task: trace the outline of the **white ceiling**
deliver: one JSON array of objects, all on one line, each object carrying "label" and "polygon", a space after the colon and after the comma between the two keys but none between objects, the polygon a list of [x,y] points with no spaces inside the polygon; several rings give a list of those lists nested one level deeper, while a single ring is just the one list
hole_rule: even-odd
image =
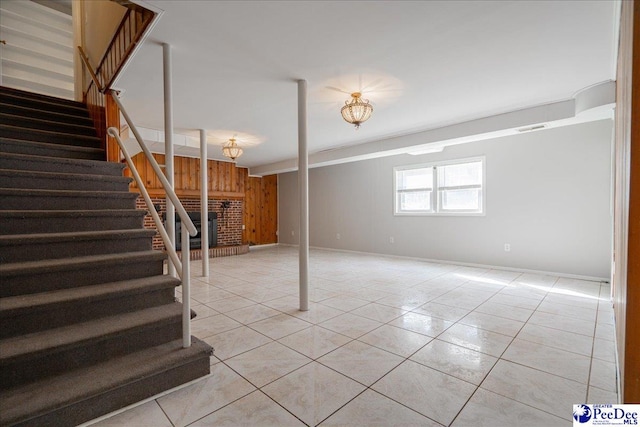
[{"label": "white ceiling", "polygon": [[[219,146],[234,134],[246,152],[237,162],[239,166],[256,167],[297,157],[297,79],[308,80],[308,133],[310,153],[366,143],[570,99],[579,91],[593,85],[615,79],[618,1],[301,1],[188,1],[146,0],[138,3],[164,12],[115,86],[125,90],[122,101],[137,125],[150,129],[163,130],[162,42],[172,45],[174,132],[197,138],[199,129],[206,129],[212,158],[222,158]],[[373,116],[357,130],[342,120],[339,111],[350,92],[362,91],[374,107]]]}]

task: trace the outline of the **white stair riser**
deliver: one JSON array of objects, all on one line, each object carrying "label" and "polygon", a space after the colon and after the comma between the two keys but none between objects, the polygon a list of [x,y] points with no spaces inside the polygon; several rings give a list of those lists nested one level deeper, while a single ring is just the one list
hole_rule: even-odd
[{"label": "white stair riser", "polygon": [[[65,45],[72,45],[73,41],[73,35],[65,32],[62,33],[54,28],[31,20],[27,17],[20,16],[0,11],[0,23],[3,27],[16,29],[30,34],[36,37],[51,41]],[[8,44],[12,43],[12,40],[6,40]]]},{"label": "white stair riser", "polygon": [[[0,37],[4,40],[12,40],[11,46],[15,46],[21,48],[30,50],[41,54],[58,57],[66,60],[73,61],[74,50],[71,44],[64,45],[40,38],[16,29],[3,27],[0,26]],[[3,49],[9,45],[6,45],[1,48]]]},{"label": "white stair riser", "polygon": [[28,0],[14,0],[0,2],[0,37],[8,44],[0,46],[1,84],[10,87],[70,99],[74,99],[74,59],[72,18],[68,15]]},{"label": "white stair riser", "polygon": [[38,68],[67,76],[73,76],[73,62],[51,56],[42,55],[42,54],[13,46],[3,46],[2,60],[12,63],[18,63],[27,65],[31,67]]},{"label": "white stair riser", "polygon": [[33,92],[66,99],[74,99],[74,91],[55,87],[47,85],[43,85],[33,82],[9,76],[3,76],[3,85],[9,87],[26,91]]},{"label": "white stair riser", "polygon": [[41,84],[28,80],[24,80],[10,76],[6,76],[4,86],[30,92],[64,99],[73,100],[74,98],[74,91],[67,89],[55,87],[49,85]]},{"label": "white stair riser", "polygon": [[10,1],[2,1],[0,5],[0,10],[4,15],[4,12],[9,12],[30,18],[31,20],[45,24],[50,27],[57,29],[63,33],[73,34],[69,24],[71,17],[63,13],[36,3],[31,1],[18,1],[12,0]]},{"label": "white stair riser", "polygon": [[31,79],[35,82],[65,88],[73,88],[73,78],[70,76],[53,72],[49,70],[31,66],[24,64],[12,62],[7,60],[2,60],[3,75],[27,79]]}]

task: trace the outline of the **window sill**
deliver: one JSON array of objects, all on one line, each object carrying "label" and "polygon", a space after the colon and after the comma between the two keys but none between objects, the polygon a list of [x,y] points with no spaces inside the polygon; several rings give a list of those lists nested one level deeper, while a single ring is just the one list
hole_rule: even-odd
[{"label": "window sill", "polygon": [[444,216],[460,216],[473,217],[486,216],[486,212],[436,212],[432,213],[408,212],[394,212],[394,216],[405,217],[421,217]]}]

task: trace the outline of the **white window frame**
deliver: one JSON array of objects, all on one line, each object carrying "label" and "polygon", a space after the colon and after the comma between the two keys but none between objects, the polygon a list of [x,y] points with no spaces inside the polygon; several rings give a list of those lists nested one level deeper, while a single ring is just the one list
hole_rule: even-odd
[{"label": "white window frame", "polygon": [[[469,158],[455,159],[437,162],[416,164],[396,167],[393,168],[393,210],[395,216],[486,216],[486,161],[484,156]],[[442,194],[441,189],[446,187],[441,187],[438,182],[438,167],[469,163],[474,163],[481,162],[482,168],[482,180],[480,188],[480,211],[458,210],[445,210],[441,208],[442,204],[441,196]],[[397,186],[397,172],[424,168],[431,168],[433,171],[433,187],[431,190],[431,210],[399,211],[399,192]],[[473,188],[470,186],[464,186],[460,187],[448,187],[448,189],[456,189]]]}]

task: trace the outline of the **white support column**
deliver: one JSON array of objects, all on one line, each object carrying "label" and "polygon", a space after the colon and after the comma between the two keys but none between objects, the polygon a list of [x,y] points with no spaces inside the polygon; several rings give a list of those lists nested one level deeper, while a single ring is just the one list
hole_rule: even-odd
[{"label": "white support column", "polygon": [[309,276],[309,211],[308,182],[308,159],[307,136],[307,84],[306,80],[298,80],[298,173],[300,213],[299,248],[299,289],[300,311],[308,311],[309,307],[308,298]]},{"label": "white support column", "polygon": [[[172,138],[173,134],[173,116],[172,93],[172,75],[171,52],[171,47],[168,43],[163,43],[163,66],[164,88],[164,122],[165,152],[165,173],[167,180],[173,189],[174,185],[174,150]],[[167,232],[174,247],[176,242],[175,219],[175,207],[168,197],[166,199],[166,226]],[[170,261],[168,264],[168,274],[174,277],[177,276],[175,268]]]},{"label": "white support column", "polygon": [[182,298],[183,310],[182,314],[183,344],[183,348],[188,348],[191,344],[191,329],[190,322],[191,318],[190,299],[190,252],[189,233],[186,226],[181,228],[181,236],[182,252],[181,256],[182,266]]},{"label": "white support column", "polygon": [[200,153],[201,205],[201,240],[202,262],[202,277],[209,277],[209,241],[208,236],[209,232],[208,213],[208,188],[207,141],[206,132],[204,129],[200,129]]}]

